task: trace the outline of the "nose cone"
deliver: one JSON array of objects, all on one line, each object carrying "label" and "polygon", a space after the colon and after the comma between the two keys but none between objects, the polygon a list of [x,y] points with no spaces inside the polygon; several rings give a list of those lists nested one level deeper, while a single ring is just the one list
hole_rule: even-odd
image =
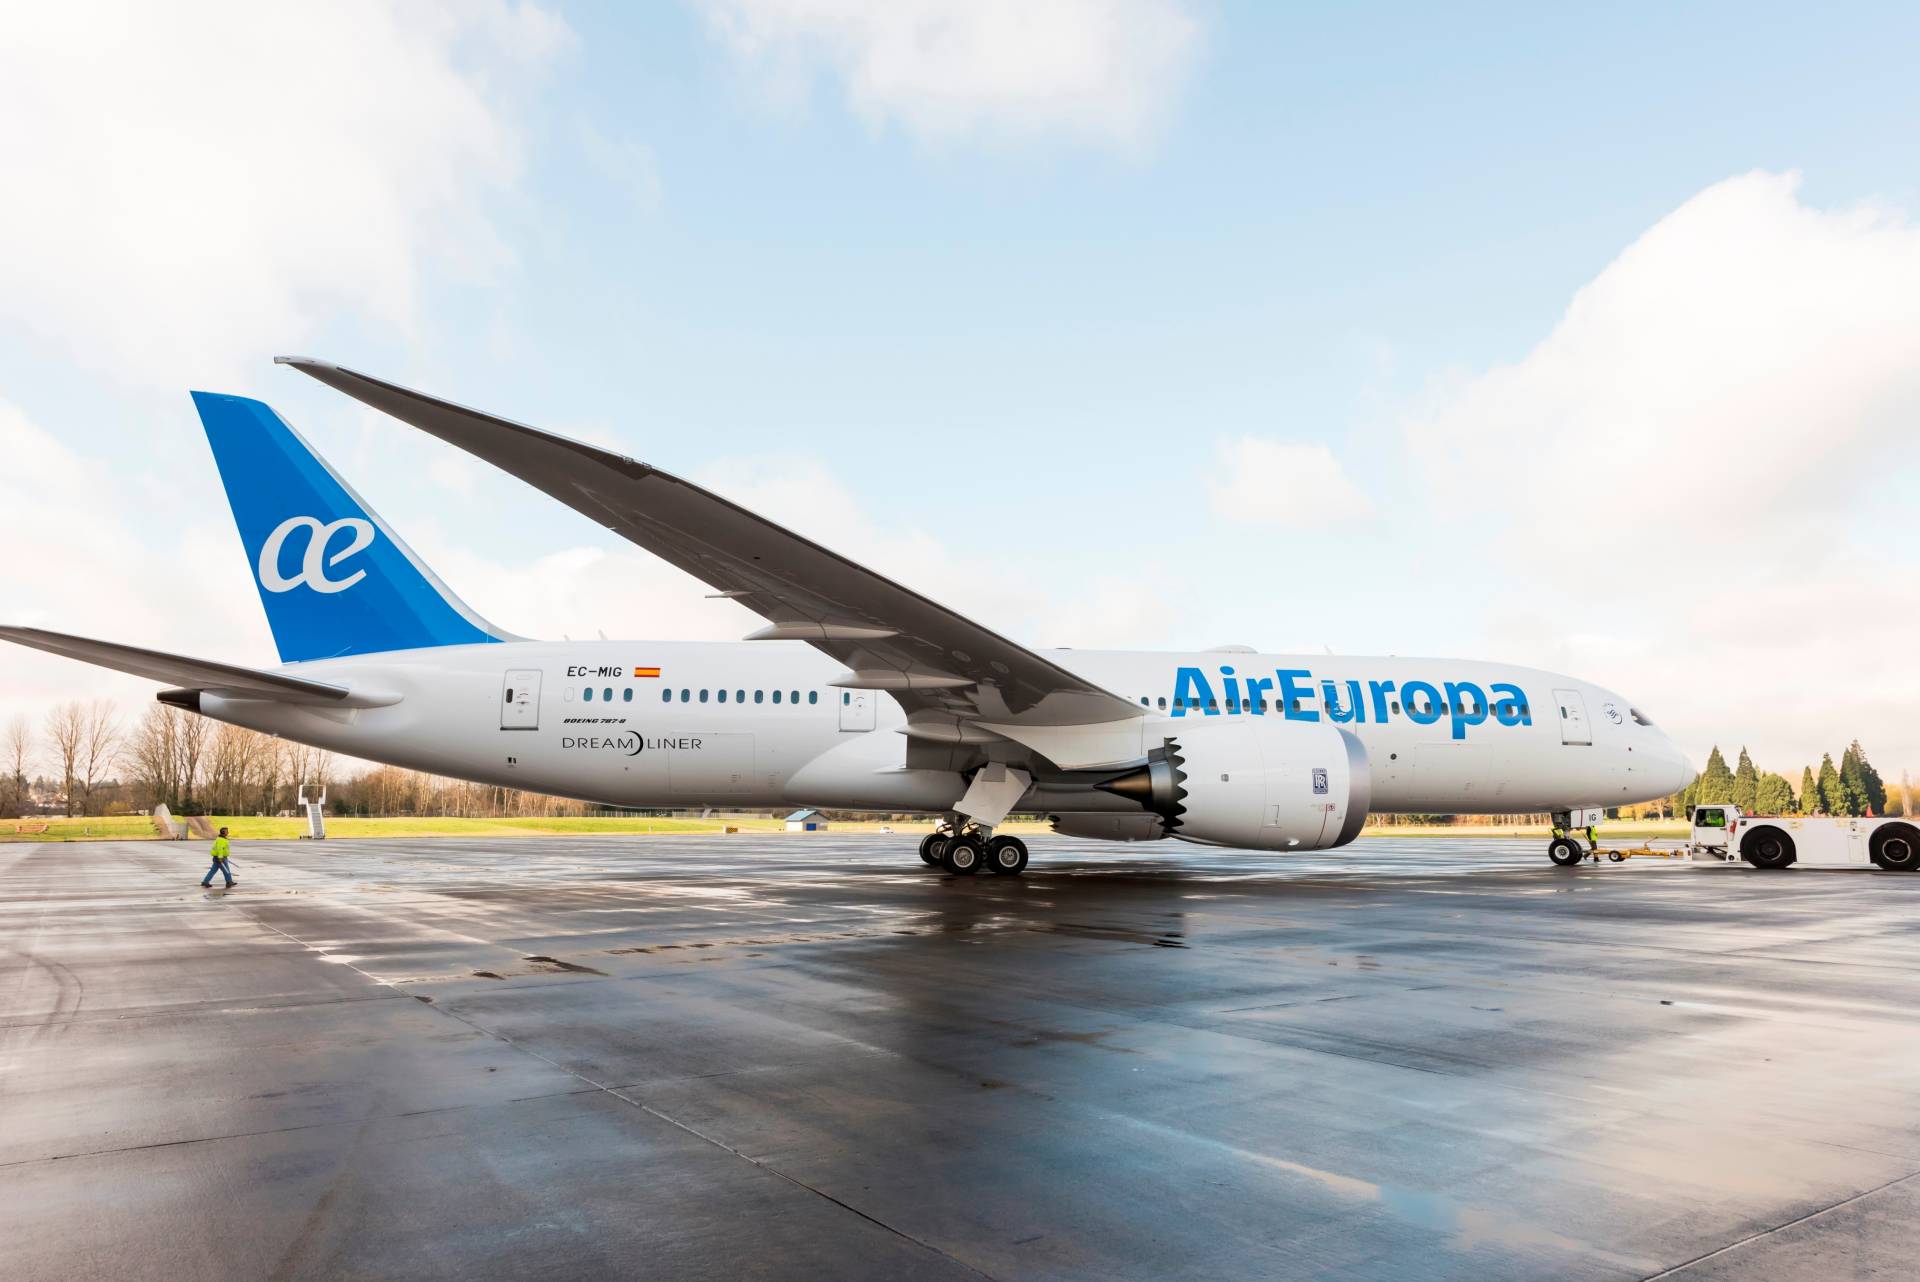
[{"label": "nose cone", "polygon": [[1676,793],[1694,781],[1698,773],[1681,750],[1666,735],[1660,735],[1660,752],[1655,756],[1656,764],[1652,774],[1663,794]]}]

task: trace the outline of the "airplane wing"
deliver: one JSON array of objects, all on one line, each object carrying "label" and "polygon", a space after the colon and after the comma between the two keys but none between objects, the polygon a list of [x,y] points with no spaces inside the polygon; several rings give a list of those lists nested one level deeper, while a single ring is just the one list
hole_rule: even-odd
[{"label": "airplane wing", "polygon": [[331,364],[306,358],[280,357],[281,362],[511,473],[697,578],[770,621],[749,638],[804,640],[847,666],[838,686],[888,691],[908,710],[910,732],[957,744],[981,741],[978,725],[1012,728],[1135,724],[1146,710],[903,586],[686,480],[621,455],[453,404]]},{"label": "airplane wing", "polygon": [[227,697],[326,706],[366,706],[349,687],[28,627],[0,626],[0,638],[74,659],[188,689]]}]

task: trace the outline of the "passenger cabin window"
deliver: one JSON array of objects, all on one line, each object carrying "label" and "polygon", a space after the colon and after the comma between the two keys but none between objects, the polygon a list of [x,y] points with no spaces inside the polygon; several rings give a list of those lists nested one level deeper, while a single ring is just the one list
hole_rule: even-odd
[{"label": "passenger cabin window", "polygon": [[662,700],[664,704],[672,701],[672,690],[669,688],[662,688]]},{"label": "passenger cabin window", "polygon": [[583,689],[583,699],[589,702],[593,700],[593,690],[590,686]]},{"label": "passenger cabin window", "polygon": [[623,696],[622,701],[629,703],[633,701],[634,692],[632,687],[628,687],[623,690]]},{"label": "passenger cabin window", "polygon": [[1167,701],[1164,696],[1157,699],[1157,706],[1161,709],[1165,709],[1167,706]]},{"label": "passenger cabin window", "polygon": [[756,690],[754,693],[754,703],[759,704],[763,702],[764,696],[764,691],[760,690]]},{"label": "passenger cabin window", "polygon": [[776,704],[780,704],[782,697],[782,692],[778,690],[772,691],[772,701]]},{"label": "passenger cabin window", "polygon": [[808,701],[809,705],[815,705],[818,701],[818,691],[808,691]]},{"label": "passenger cabin window", "polygon": [[738,703],[744,703],[746,700],[746,691],[737,689],[735,693],[735,701]]},{"label": "passenger cabin window", "polygon": [[603,701],[611,702],[613,698],[613,691],[611,687],[603,688]]},{"label": "passenger cabin window", "polygon": [[680,690],[680,703],[686,703],[690,701],[690,691],[687,687]]},{"label": "passenger cabin window", "polygon": [[721,688],[717,693],[718,702],[723,703],[727,702],[727,691]]},{"label": "passenger cabin window", "polygon": [[800,693],[796,690],[790,692],[790,703],[798,705],[800,698]]},{"label": "passenger cabin window", "polygon": [[708,701],[709,691],[703,687],[698,694],[698,698],[699,702],[704,704]]}]

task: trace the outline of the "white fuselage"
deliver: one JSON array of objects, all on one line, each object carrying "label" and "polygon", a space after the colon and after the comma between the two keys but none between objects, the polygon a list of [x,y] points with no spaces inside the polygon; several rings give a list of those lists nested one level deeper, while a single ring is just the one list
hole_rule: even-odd
[{"label": "white fuselage", "polygon": [[[904,713],[889,695],[830,686],[843,668],[802,642],[510,642],[400,652],[286,665],[282,671],[393,699],[386,706],[330,709],[204,696],[200,709],[210,716],[357,757],[482,782],[630,807],[807,805],[846,809],[938,812],[952,807],[967,785],[954,770],[908,769]],[[1629,803],[1669,794],[1693,777],[1676,747],[1614,692],[1550,672],[1476,661],[1204,653],[1048,651],[1050,660],[1139,704],[1171,734],[1199,719],[1256,716],[1332,721],[1362,739],[1370,759],[1375,812],[1510,813]],[[1090,811],[1123,804],[1100,793],[1087,799]]]}]

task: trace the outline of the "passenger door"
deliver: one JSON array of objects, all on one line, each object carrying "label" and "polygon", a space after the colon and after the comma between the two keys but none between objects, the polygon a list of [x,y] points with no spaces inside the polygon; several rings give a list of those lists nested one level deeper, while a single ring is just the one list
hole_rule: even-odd
[{"label": "passenger door", "polygon": [[536,669],[516,669],[506,671],[503,681],[501,716],[501,730],[538,730],[541,680],[541,671]]},{"label": "passenger door", "polygon": [[839,717],[839,728],[843,731],[868,731],[874,729],[876,724],[876,713],[873,692],[861,690],[842,690]]},{"label": "passenger door", "polygon": [[1563,744],[1576,745],[1591,745],[1592,739],[1583,698],[1578,690],[1555,690],[1554,694],[1558,705],[1562,740]]}]

